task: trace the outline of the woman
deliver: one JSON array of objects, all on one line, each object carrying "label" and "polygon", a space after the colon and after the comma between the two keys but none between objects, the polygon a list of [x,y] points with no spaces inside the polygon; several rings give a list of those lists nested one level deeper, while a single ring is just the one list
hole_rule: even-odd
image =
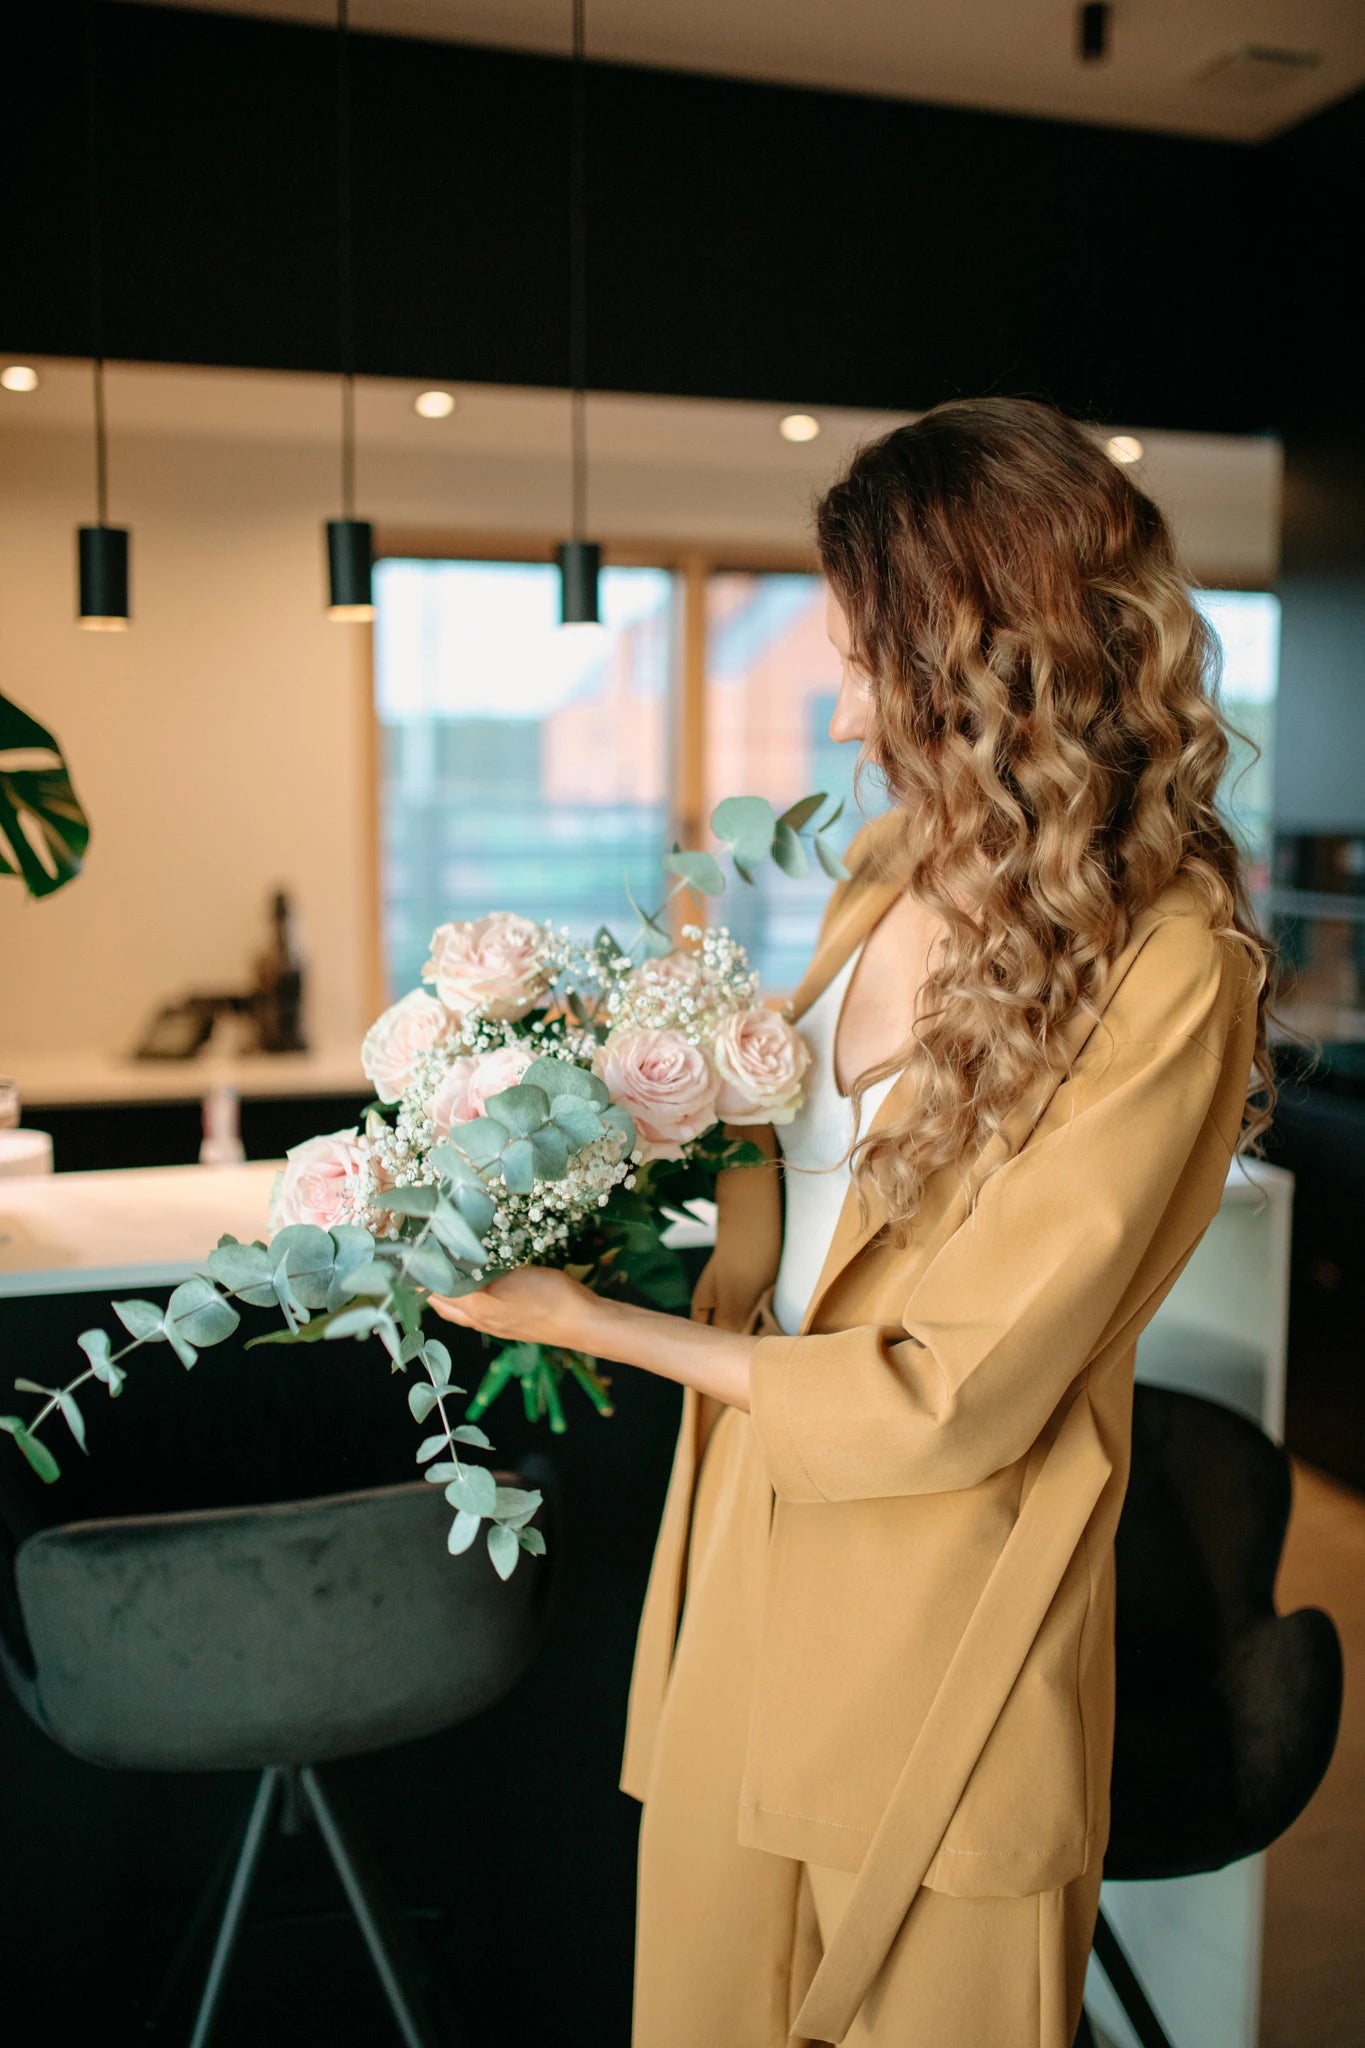
[{"label": "woman", "polygon": [[790,2040],[961,2048],[1068,2048],[1077,2025],[1107,1832],[1113,1705],[1114,1535],[1127,1477],[1135,1342],[1216,1212],[1231,1157],[1267,1120],[1247,1108],[1253,1065],[1268,1092],[1263,1011],[1267,961],[1215,803],[1228,743],[1208,687],[1211,641],[1180,577],[1162,515],[1082,429],[1037,403],[989,400],[947,404],[862,451],[818,507],[818,536],[842,681],[829,731],[883,771],[893,807],[858,834],[792,1005],[815,1054],[806,1108],[785,1132],[758,1131],[769,1163],[720,1177],[718,1240],[687,1321],[596,1299],[559,1273],[528,1269],[447,1306],[451,1319],[501,1335],[573,1345],[683,1382],[682,1432],[639,1638],[623,1786],[643,1802],[634,2048],[779,2048]]}]

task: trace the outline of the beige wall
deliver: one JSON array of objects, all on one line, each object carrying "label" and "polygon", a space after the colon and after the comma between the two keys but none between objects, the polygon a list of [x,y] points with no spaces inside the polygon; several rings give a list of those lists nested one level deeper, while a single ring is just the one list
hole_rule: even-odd
[{"label": "beige wall", "polygon": [[[45,383],[52,407],[0,395],[0,689],[57,732],[94,827],[86,871],[74,886],[37,905],[0,881],[0,1067],[21,1070],[25,1052],[126,1049],[158,1003],[187,991],[246,985],[272,887],[287,885],[298,904],[311,971],[311,1024],[316,1043],[355,1042],[371,1003],[363,629],[335,627],[323,616],[320,523],[333,508],[335,390],[322,380],[298,379],[298,418],[288,408],[292,380],[223,377],[224,403],[207,432],[187,399],[217,373],[111,372],[111,413],[134,421],[114,442],[112,517],[133,527],[133,629],[125,635],[83,634],[73,626],[73,526],[90,517],[91,459],[80,372],[62,365]],[[608,399],[599,403],[592,525],[619,538],[662,535],[700,542],[801,544],[812,494],[849,439],[876,423],[841,415],[814,450],[790,451],[772,433],[776,409]],[[464,407],[444,440],[413,424],[407,387],[362,392],[361,509],[380,524],[554,531],[567,495],[559,398]],[[1175,443],[1168,483],[1197,572],[1251,581],[1272,569],[1274,501],[1264,456],[1224,442],[1203,463]]]}]

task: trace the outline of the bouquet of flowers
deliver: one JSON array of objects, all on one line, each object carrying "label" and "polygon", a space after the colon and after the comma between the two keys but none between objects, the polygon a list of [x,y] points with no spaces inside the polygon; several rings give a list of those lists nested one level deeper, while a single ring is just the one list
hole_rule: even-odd
[{"label": "bouquet of flowers", "polygon": [[[117,1352],[103,1327],[79,1336],[87,1368],[63,1388],[13,1382],[44,1402],[32,1420],[3,1415],[0,1424],[45,1481],[59,1477],[58,1461],[39,1431],[56,1414],[85,1449],[80,1395],[92,1380],[119,1395],[130,1351],[164,1340],[187,1368],[240,1325],[232,1300],[280,1310],[285,1326],[251,1344],[379,1338],[398,1372],[418,1368],[407,1397],[416,1424],[434,1423],[416,1458],[455,1511],[447,1542],[455,1555],[471,1547],[484,1523],[491,1562],[503,1578],[545,1542],[531,1522],[540,1494],[497,1485],[488,1466],[460,1457],[462,1447],[492,1448],[477,1419],[506,1384],[519,1380],[528,1414],[564,1428],[561,1382],[576,1380],[603,1415],[611,1412],[608,1383],[588,1356],[531,1344],[504,1345],[459,1419],[448,1348],[421,1326],[427,1297],[460,1295],[529,1262],[562,1267],[600,1292],[629,1291],[655,1307],[685,1309],[688,1273],[666,1236],[691,1201],[708,1196],[720,1167],[756,1162],[764,1155],[722,1128],[791,1120],[800,1104],[809,1051],[783,1015],[759,1001],[757,976],[725,926],[684,925],[676,946],[658,911],[643,912],[626,888],[639,929],[625,947],[603,925],[589,944],[511,911],[438,927],[422,982],[376,1020],[363,1041],[362,1066],[377,1095],[359,1128],[312,1138],[291,1151],[273,1189],[268,1239],[246,1245],[227,1235],[163,1307],[140,1299],[112,1304],[129,1340]],[[733,797],[716,807],[712,830],[744,883],[769,856],[790,876],[808,871],[807,832],[821,867],[834,878],[847,873],[825,834],[843,807],[815,826],[826,797],[817,793],[776,816],[765,798]],[[726,888],[719,859],[675,845],[662,864],[678,889],[713,897]]]}]

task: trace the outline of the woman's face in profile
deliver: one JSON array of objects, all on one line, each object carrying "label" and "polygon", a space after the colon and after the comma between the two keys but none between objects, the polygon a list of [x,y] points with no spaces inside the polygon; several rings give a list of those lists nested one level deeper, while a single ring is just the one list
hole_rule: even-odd
[{"label": "woman's face in profile", "polygon": [[840,661],[839,691],[828,729],[830,738],[837,742],[860,742],[866,738],[870,728],[873,706],[872,692],[868,679],[851,661],[848,623],[844,612],[833,592],[827,593],[826,626],[828,637]]}]

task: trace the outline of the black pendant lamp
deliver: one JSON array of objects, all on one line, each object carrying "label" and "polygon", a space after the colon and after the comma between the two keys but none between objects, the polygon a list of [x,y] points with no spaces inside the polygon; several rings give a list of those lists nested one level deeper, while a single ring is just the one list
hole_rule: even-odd
[{"label": "black pendant lamp", "polygon": [[572,502],[571,537],[555,550],[561,582],[561,625],[598,625],[600,618],[599,602],[600,546],[585,538],[587,503],[586,397],[587,317],[587,248],[585,0],[573,0],[569,214],[570,218],[570,294],[571,480]]},{"label": "black pendant lamp", "polygon": [[99,166],[97,0],[86,0],[86,81],[89,289],[95,440],[96,524],[78,528],[78,625],[89,631],[125,631],[129,623],[129,530],[107,524],[108,466],[104,384],[102,274],[102,217]]},{"label": "black pendant lamp", "polygon": [[354,309],[352,231],[349,0],[337,0],[337,255],[342,414],[341,453],[341,518],[327,521],[328,617],[335,622],[364,622],[374,618],[372,589],[373,529],[369,522],[355,518]]}]

